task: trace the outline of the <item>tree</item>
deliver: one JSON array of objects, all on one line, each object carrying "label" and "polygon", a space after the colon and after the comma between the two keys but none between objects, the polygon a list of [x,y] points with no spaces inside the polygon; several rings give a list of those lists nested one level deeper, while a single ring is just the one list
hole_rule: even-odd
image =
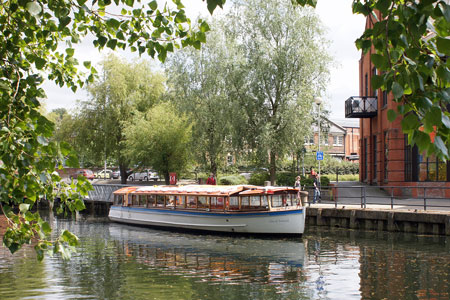
[{"label": "tree", "polygon": [[199,51],[187,48],[177,52],[169,58],[166,68],[168,74],[170,91],[178,108],[187,113],[193,121],[193,148],[198,160],[204,165],[209,165],[209,171],[216,175],[218,168],[223,162],[230,147],[229,141],[231,134],[231,124],[232,112],[231,108],[232,102],[227,97],[228,88],[225,78],[227,63],[233,58],[229,56],[227,41],[218,22],[213,24],[217,29],[208,34],[208,40]]},{"label": "tree", "polygon": [[294,9],[290,1],[267,1],[249,0],[238,6],[227,16],[227,24],[224,30],[229,31],[228,36],[237,41],[240,52],[239,56],[228,69],[231,70],[227,77],[229,84],[229,98],[237,102],[236,106],[241,108],[239,116],[244,117],[237,132],[248,141],[249,148],[254,150],[269,164],[272,185],[275,180],[277,160],[282,158],[299,140],[303,140],[305,134],[310,128],[312,103],[315,95],[319,95],[324,88],[328,77],[328,67],[331,60],[325,50],[326,43],[323,36],[319,20],[310,9]]},{"label": "tree", "polygon": [[[90,185],[82,180],[70,185],[64,184],[54,170],[64,165],[77,166],[76,156],[67,144],[50,141],[55,126],[40,113],[38,99],[45,98],[44,90],[40,88],[45,76],[60,86],[66,86],[75,90],[87,81],[92,82],[97,71],[88,62],[83,63],[88,73],[85,77],[78,67],[74,46],[90,33],[94,38],[94,46],[100,49],[107,47],[111,49],[126,48],[164,60],[167,54],[177,48],[188,46],[200,47],[208,27],[201,19],[193,26],[186,16],[180,0],[174,0],[176,9],[159,9],[156,0],[140,7],[140,2],[131,0],[103,1],[92,1],[90,6],[86,0],[70,1],[57,0],[49,2],[45,0],[27,1],[7,0],[0,3],[0,154],[0,208],[8,219],[9,227],[3,238],[3,242],[13,253],[33,239],[38,240],[35,247],[39,259],[43,259],[44,251],[49,250],[67,257],[69,248],[77,244],[77,238],[66,230],[52,242],[49,238],[51,229],[48,223],[43,221],[37,213],[31,213],[30,208],[43,198],[52,201],[57,197],[61,198],[61,210],[80,210],[84,208],[82,199]],[[15,213],[12,207],[18,207],[19,212]],[[115,7],[112,14],[111,6]]]},{"label": "tree", "polygon": [[189,147],[192,131],[192,126],[189,120],[185,115],[177,113],[174,107],[169,103],[160,103],[152,108],[146,113],[136,113],[135,117],[126,123],[124,130],[126,149],[127,154],[131,157],[133,162],[151,166],[164,176],[166,184],[170,183],[169,172],[178,172],[183,171],[189,160],[189,155],[190,151]]},{"label": "tree", "polygon": [[[408,142],[412,145],[417,145],[420,151],[425,151],[426,155],[436,154],[440,159],[449,159],[450,135],[450,114],[449,110],[450,94],[450,74],[448,58],[450,54],[450,6],[446,1],[438,0],[417,1],[413,0],[353,0],[353,13],[369,16],[374,28],[367,28],[362,35],[356,42],[356,46],[365,53],[373,47],[375,52],[371,56],[371,60],[382,74],[373,77],[372,84],[373,89],[381,88],[387,92],[391,92],[398,103],[397,111],[392,110],[388,111],[388,118],[391,122],[398,117],[402,117],[402,129],[408,136]],[[216,1],[210,0],[207,5],[211,14],[217,6],[222,7],[225,1]],[[294,0],[298,5],[315,7],[317,0]],[[377,11],[381,13],[381,18],[377,16]]]},{"label": "tree", "polygon": [[97,161],[100,161],[113,158],[115,162],[119,165],[122,184],[126,183],[129,160],[125,154],[125,147],[123,130],[124,122],[133,118],[135,112],[145,112],[159,101],[165,89],[165,77],[160,73],[152,71],[150,64],[144,61],[137,61],[130,63],[113,55],[109,55],[102,61],[102,76],[87,88],[92,98],[82,102],[82,107],[78,116],[80,126],[77,130],[77,144],[88,145],[82,153],[86,153]]}]

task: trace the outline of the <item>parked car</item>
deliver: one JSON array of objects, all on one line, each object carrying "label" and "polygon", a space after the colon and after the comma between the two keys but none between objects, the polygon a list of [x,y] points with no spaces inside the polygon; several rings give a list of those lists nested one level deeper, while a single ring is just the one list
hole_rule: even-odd
[{"label": "parked car", "polygon": [[94,177],[94,173],[91,170],[87,169],[82,169],[75,172],[75,173],[70,175],[70,178],[75,179],[77,179],[79,175],[83,176],[90,180],[93,180],[95,176]]},{"label": "parked car", "polygon": [[115,179],[116,179],[120,178],[120,171],[118,168],[117,170],[113,170],[111,176],[112,174],[112,178]]},{"label": "parked car", "polygon": [[94,174],[94,177],[98,179],[109,179],[113,176],[111,175],[113,171],[108,169],[107,168],[105,173],[105,170],[101,170],[99,171]]},{"label": "parked car", "polygon": [[143,181],[148,181],[150,180],[157,181],[159,180],[159,176],[158,173],[153,170],[149,169],[147,169],[140,172],[136,172],[129,175],[128,180],[131,181],[138,181],[136,180]]}]

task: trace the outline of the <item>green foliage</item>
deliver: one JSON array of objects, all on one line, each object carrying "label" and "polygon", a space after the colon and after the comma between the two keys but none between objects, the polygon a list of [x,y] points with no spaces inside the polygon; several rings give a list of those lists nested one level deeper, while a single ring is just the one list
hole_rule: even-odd
[{"label": "green foliage", "polygon": [[278,172],[276,178],[276,184],[279,186],[289,186],[293,187],[295,182],[295,178],[299,175],[293,172]]},{"label": "green foliage", "polygon": [[231,123],[233,110],[232,103],[227,96],[229,89],[226,80],[226,72],[229,59],[228,47],[222,28],[217,28],[219,24],[213,23],[216,29],[208,35],[208,40],[200,51],[187,48],[172,55],[168,60],[166,71],[169,75],[170,94],[179,110],[187,113],[193,123],[193,133],[192,146],[194,156],[201,165],[208,166],[208,171],[217,174],[218,169],[222,167],[229,149],[228,141],[231,134]]},{"label": "green foliage", "polygon": [[218,182],[219,182],[220,185],[240,185],[248,183],[244,176],[238,175],[230,175],[228,176],[220,177]]},{"label": "green foliage", "polygon": [[125,123],[124,134],[125,138],[126,152],[133,163],[138,163],[152,167],[165,177],[166,184],[169,184],[169,172],[175,172],[179,173],[185,169],[190,158],[190,151],[189,146],[192,134],[192,125],[186,116],[177,112],[173,105],[164,102],[156,105],[143,115],[136,112],[134,118]]},{"label": "green foliage", "polygon": [[[104,58],[101,64],[103,76],[87,86],[92,99],[81,102],[81,108],[74,118],[75,126],[71,127],[73,131],[70,135],[71,143],[83,160],[96,162],[96,165],[101,165],[105,158],[112,159],[117,166],[123,171],[128,169],[129,160],[125,153],[124,134],[124,122],[134,118],[134,111],[145,112],[159,102],[165,90],[165,77],[158,72],[153,71],[149,62],[142,60],[131,62],[119,58],[112,54]],[[126,176],[121,176],[122,183],[126,183]]]},{"label": "green foliage", "polygon": [[275,174],[281,160],[287,153],[303,144],[305,135],[310,129],[311,114],[314,97],[324,89],[328,79],[328,70],[331,59],[327,53],[327,42],[324,37],[320,21],[311,9],[293,8],[291,1],[276,1],[248,0],[234,7],[226,17],[225,28],[223,29],[230,38],[228,45],[235,45],[229,52],[234,54],[233,60],[229,62],[227,78],[229,88],[229,98],[240,110],[233,114],[234,120],[234,132],[233,141],[242,148],[253,149],[250,153],[256,161],[263,162],[265,166],[270,166],[272,183],[276,179]]},{"label": "green foliage", "polygon": [[265,181],[269,181],[270,177],[269,173],[267,172],[260,172],[256,173],[252,173],[248,182],[252,185],[263,186]]},{"label": "green foliage", "polygon": [[[29,1],[6,0],[0,3],[0,192],[0,208],[11,224],[2,242],[14,253],[25,243],[37,238],[36,250],[39,260],[43,258],[44,250],[51,249],[67,258],[71,247],[76,244],[73,236],[64,232],[52,242],[47,233],[48,227],[37,214],[30,215],[23,204],[33,205],[42,199],[52,201],[57,197],[61,197],[61,211],[83,209],[82,199],[91,185],[82,179],[76,183],[65,184],[55,171],[63,166],[74,167],[78,165],[77,157],[66,143],[53,140],[51,136],[56,126],[41,114],[39,100],[46,97],[41,85],[45,76],[60,86],[67,86],[74,91],[93,81],[97,71],[88,61],[83,63],[84,69],[80,69],[73,46],[81,42],[86,35],[93,35],[93,44],[98,48],[123,49],[128,48],[141,54],[146,53],[163,61],[169,51],[186,46],[200,47],[208,28],[207,24],[201,19],[194,26],[186,16],[182,4],[176,1],[177,7],[172,9],[167,6],[159,9],[156,1],[147,6],[139,1],[121,0],[113,1],[71,1],[57,0],[48,2],[43,0]],[[12,208],[21,206],[21,211],[14,213]]]},{"label": "green foliage", "polygon": [[[391,109],[388,113],[388,118],[391,122],[398,117],[402,118],[401,124],[404,133],[408,134],[408,140],[410,144],[418,146],[421,153],[425,151],[427,155],[435,154],[441,159],[449,159],[450,135],[449,109],[450,99],[450,75],[448,57],[450,50],[450,6],[447,2],[435,0],[423,1],[375,0],[367,1],[354,0],[353,5],[353,12],[369,17],[374,24],[373,28],[367,29],[356,42],[357,47],[365,53],[374,47],[375,51],[370,58],[380,73],[376,79],[376,86],[392,94],[399,105],[395,111]],[[431,143],[430,134],[436,135],[435,142]]]}]

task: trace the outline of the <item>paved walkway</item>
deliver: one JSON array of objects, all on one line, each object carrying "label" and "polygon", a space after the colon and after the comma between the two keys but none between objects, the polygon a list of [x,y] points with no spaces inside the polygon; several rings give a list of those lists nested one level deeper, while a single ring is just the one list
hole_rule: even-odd
[{"label": "paved walkway", "polygon": [[[378,187],[358,182],[339,182],[334,192],[337,193],[337,202],[333,201],[321,201],[321,203],[315,204],[310,204],[311,207],[326,207],[349,208],[383,209],[389,209],[413,211],[423,211],[450,214],[450,199],[446,198],[432,199],[391,197],[390,193]],[[364,195],[365,197],[365,206],[364,203]]]}]

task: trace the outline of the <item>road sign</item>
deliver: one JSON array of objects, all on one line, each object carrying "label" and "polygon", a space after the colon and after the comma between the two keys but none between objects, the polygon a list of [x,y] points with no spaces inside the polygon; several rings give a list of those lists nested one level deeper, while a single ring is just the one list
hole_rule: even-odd
[{"label": "road sign", "polygon": [[317,151],[316,154],[316,160],[323,160],[323,151]]}]

